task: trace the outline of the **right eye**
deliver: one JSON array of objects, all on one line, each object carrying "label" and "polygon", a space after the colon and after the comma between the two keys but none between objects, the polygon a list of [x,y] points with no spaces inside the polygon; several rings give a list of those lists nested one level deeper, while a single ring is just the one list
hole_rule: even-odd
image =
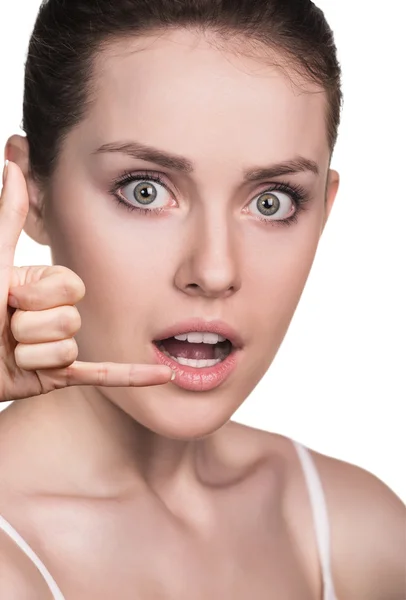
[{"label": "right eye", "polygon": [[164,208],[171,196],[164,183],[156,178],[136,176],[127,177],[125,183],[127,183],[123,188],[122,181],[120,187],[116,189],[120,198],[123,198],[125,202],[136,208],[143,208],[160,209]]}]

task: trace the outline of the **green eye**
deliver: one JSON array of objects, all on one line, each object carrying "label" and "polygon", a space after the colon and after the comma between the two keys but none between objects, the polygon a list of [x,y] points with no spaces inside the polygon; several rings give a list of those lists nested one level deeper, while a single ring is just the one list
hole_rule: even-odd
[{"label": "green eye", "polygon": [[260,212],[266,216],[271,216],[278,212],[281,204],[276,194],[269,192],[261,194],[257,202],[257,207]]},{"label": "green eye", "polygon": [[262,193],[251,203],[254,207],[253,211],[258,217],[262,217],[262,220],[272,223],[283,221],[290,218],[292,214],[292,209],[297,208],[298,204],[287,192],[273,190],[269,190]]},{"label": "green eye", "polygon": [[158,195],[155,185],[148,182],[140,182],[134,189],[133,194],[136,201],[142,204],[147,205],[154,201]]}]

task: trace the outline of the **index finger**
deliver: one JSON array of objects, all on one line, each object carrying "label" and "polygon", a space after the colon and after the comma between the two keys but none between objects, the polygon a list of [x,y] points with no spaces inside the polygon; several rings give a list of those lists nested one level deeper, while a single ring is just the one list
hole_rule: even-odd
[{"label": "index finger", "polygon": [[[24,176],[19,168],[15,163],[8,161],[7,174],[0,198],[0,274],[4,273],[5,269],[13,267],[16,246],[24,226],[28,212],[29,206],[28,190]],[[4,296],[4,291],[1,289],[0,294]]]},{"label": "index finger", "polygon": [[76,361],[69,366],[61,369],[54,369],[46,371],[36,371],[41,379],[49,377],[52,381],[56,389],[72,386],[80,386],[84,385],[108,387],[124,387],[160,385],[167,383],[174,380],[175,373],[168,367],[164,365],[144,364],[124,364],[108,362],[98,363]]}]

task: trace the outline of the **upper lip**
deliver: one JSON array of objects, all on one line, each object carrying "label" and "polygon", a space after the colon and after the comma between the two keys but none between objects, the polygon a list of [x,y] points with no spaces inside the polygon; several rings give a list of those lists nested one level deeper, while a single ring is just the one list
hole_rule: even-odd
[{"label": "upper lip", "polygon": [[192,332],[209,332],[216,333],[228,339],[237,350],[244,346],[244,342],[241,336],[233,327],[221,320],[213,320],[207,321],[200,318],[196,318],[178,323],[156,334],[153,341],[159,341],[182,334]]}]

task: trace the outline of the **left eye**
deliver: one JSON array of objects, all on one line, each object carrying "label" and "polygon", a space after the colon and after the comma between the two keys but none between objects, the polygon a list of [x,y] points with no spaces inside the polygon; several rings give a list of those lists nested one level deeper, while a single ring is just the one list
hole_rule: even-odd
[{"label": "left eye", "polygon": [[[273,190],[275,191],[267,191],[262,193],[253,200],[250,205],[254,207],[255,210],[257,210],[259,215],[269,217],[269,220],[284,220],[289,217],[295,204],[289,194],[279,191]],[[276,216],[276,218],[270,218]]]},{"label": "left eye", "polygon": [[160,183],[147,180],[135,180],[121,189],[121,193],[128,202],[132,204],[137,203],[144,207],[153,204],[153,208],[160,208],[165,206],[170,195],[167,189]]}]

